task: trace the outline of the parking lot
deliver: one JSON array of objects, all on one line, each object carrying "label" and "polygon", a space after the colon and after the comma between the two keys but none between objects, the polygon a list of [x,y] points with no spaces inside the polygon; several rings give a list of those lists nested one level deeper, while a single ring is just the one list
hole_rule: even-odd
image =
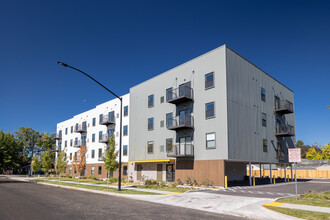
[{"label": "parking lot", "polygon": [[[236,186],[232,186],[224,189],[208,191],[208,193],[212,193],[229,195],[250,197],[267,198],[279,198],[286,197],[295,196],[295,182],[288,182],[290,183],[264,184],[253,186],[246,186],[242,185]],[[312,180],[298,180],[298,194],[302,194],[314,190],[318,191],[316,192],[330,191],[330,179],[316,179]]]}]

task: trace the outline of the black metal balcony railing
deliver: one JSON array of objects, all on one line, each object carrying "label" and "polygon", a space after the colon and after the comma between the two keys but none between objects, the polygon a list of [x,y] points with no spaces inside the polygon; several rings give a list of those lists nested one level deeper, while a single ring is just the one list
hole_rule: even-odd
[{"label": "black metal balcony railing", "polygon": [[103,153],[100,155],[99,156],[98,161],[103,161],[103,157],[106,155]]},{"label": "black metal balcony railing", "polygon": [[87,126],[82,124],[78,124],[80,125],[76,125],[74,128],[74,132],[77,133],[83,133],[87,132]]},{"label": "black metal balcony railing", "polygon": [[182,144],[177,144],[173,146],[171,150],[167,155],[169,157],[193,157],[194,155],[194,146],[192,144],[184,143],[180,143]]},{"label": "black metal balcony railing", "polygon": [[290,125],[284,124],[278,124],[277,126],[276,124],[275,135],[278,136],[283,136],[281,137],[290,136],[294,136],[295,134],[294,127]]},{"label": "black metal balcony railing", "polygon": [[61,133],[57,133],[56,135],[55,133],[55,139],[60,140],[58,139],[62,139],[62,134]]},{"label": "black metal balcony railing", "polygon": [[107,143],[109,139],[108,136],[108,134],[101,134],[103,135],[99,135],[99,143]]},{"label": "black metal balcony railing", "polygon": [[276,101],[275,102],[275,112],[279,114],[287,114],[292,113],[294,112],[293,103],[289,102],[291,101],[285,100],[278,100]]},{"label": "black metal balcony railing", "polygon": [[100,120],[99,124],[104,125],[116,124],[115,123],[115,119],[114,115],[110,115],[110,118],[109,115],[103,115],[102,119],[101,117]]},{"label": "black metal balcony railing", "polygon": [[183,86],[178,88],[170,90],[167,90],[167,101],[168,103],[177,104],[182,103],[188,101],[192,101],[193,99],[193,90],[191,87],[185,86]]},{"label": "black metal balcony railing", "polygon": [[167,124],[167,128],[170,130],[189,129],[194,128],[193,117],[194,116],[188,115],[180,115],[182,116],[178,116],[168,119]]}]

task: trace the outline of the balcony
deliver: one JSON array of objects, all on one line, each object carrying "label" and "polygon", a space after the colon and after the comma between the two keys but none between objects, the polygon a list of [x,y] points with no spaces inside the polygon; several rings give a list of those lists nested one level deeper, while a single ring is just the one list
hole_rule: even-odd
[{"label": "balcony", "polygon": [[190,87],[186,86],[182,86],[180,87],[175,89],[167,90],[167,101],[168,103],[177,104],[183,103],[189,101],[193,101],[193,89]]},{"label": "balcony", "polygon": [[181,144],[183,143],[179,144],[177,144],[173,146],[171,151],[166,155],[169,157],[194,157],[194,146],[191,144],[185,143]]},{"label": "balcony", "polygon": [[99,156],[98,161],[103,161],[103,158],[101,158],[105,156],[105,154],[103,153]]},{"label": "balcony", "polygon": [[293,126],[285,124],[278,124],[277,126],[276,124],[275,134],[276,136],[283,137],[293,136],[295,135],[294,128]]},{"label": "balcony", "polygon": [[62,134],[60,133],[56,134],[55,135],[55,139],[58,140],[62,139]]},{"label": "balcony", "polygon": [[276,101],[275,102],[275,111],[276,113],[281,115],[285,114],[289,114],[294,112],[293,105],[294,104],[287,100],[278,100]]},{"label": "balcony", "polygon": [[110,118],[109,115],[103,115],[103,116],[100,120],[99,124],[104,125],[108,126],[107,125],[115,124],[115,118],[113,114]]},{"label": "balcony", "polygon": [[108,134],[102,134],[104,135],[100,135],[99,138],[99,143],[107,143],[109,141]]},{"label": "balcony", "polygon": [[73,147],[79,148],[83,146],[86,146],[86,141],[76,140],[73,142]]},{"label": "balcony", "polygon": [[188,129],[192,129],[194,128],[193,124],[193,116],[189,115],[180,115],[182,116],[178,116],[168,119],[167,123],[167,129],[172,130]]},{"label": "balcony", "polygon": [[78,124],[80,125],[76,125],[74,131],[76,133],[86,133],[87,131],[87,126],[82,124]]}]

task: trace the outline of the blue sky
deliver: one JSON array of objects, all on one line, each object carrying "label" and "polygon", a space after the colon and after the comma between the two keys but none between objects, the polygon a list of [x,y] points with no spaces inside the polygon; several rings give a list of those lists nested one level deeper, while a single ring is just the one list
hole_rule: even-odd
[{"label": "blue sky", "polygon": [[330,142],[330,111],[327,107],[330,103],[330,1],[163,1],[60,1],[1,1],[0,14],[0,92],[1,96],[0,115],[0,128],[4,131],[15,131],[21,126],[28,126],[40,131],[54,132],[57,123],[113,98],[102,88],[77,73],[59,66],[56,62],[60,60],[91,74],[120,95],[128,93],[130,87],[135,85],[213,49],[221,45],[226,44],[294,91],[295,95],[296,139],[301,139],[308,144],[316,142],[323,144]]}]

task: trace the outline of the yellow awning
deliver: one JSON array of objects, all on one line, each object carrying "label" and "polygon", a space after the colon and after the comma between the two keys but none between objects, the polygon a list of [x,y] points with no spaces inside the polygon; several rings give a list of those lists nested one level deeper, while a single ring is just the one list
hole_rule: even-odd
[{"label": "yellow awning", "polygon": [[128,163],[151,163],[155,162],[153,163],[158,162],[175,162],[175,160],[173,159],[165,159],[161,160],[146,160],[132,161],[128,161]]}]

